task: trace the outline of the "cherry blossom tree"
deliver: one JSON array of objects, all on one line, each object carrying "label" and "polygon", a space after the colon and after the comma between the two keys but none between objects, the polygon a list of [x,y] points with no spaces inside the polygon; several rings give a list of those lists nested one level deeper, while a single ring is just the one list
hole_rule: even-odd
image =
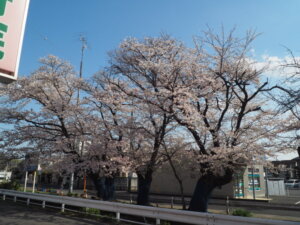
[{"label": "cherry blossom tree", "polygon": [[[168,131],[170,122],[170,117],[163,113],[162,114],[151,105],[127,93],[127,92],[136,91],[142,92],[147,90],[138,89],[130,79],[124,80],[117,79],[119,71],[111,67],[107,71],[98,73],[95,78],[97,84],[102,86],[105,91],[100,96],[98,91],[102,88],[97,88],[92,95],[95,96],[95,92],[99,96],[94,103],[100,111],[103,119],[108,117],[112,118],[111,122],[105,126],[111,131],[114,130],[110,136],[116,138],[119,142],[123,141],[123,147],[119,149],[119,154],[125,158],[129,159],[128,165],[130,170],[136,172],[138,176],[138,191],[137,204],[144,205],[149,205],[149,194],[153,173],[159,165],[164,162],[165,158],[161,154],[163,140]],[[108,109],[109,115],[102,112],[104,108]],[[105,119],[106,124],[111,119]],[[109,95],[104,99],[103,95]]]},{"label": "cherry blossom tree", "polygon": [[34,144],[37,147],[51,143],[52,152],[63,151],[65,154],[78,155],[74,141],[79,134],[80,129],[74,118],[82,113],[77,105],[75,101],[77,80],[76,75],[71,65],[62,61],[54,56],[49,56],[41,60],[41,67],[28,77],[24,77],[9,85],[1,88],[2,98],[3,99],[2,106],[1,123],[14,124],[14,128],[7,131],[3,137],[5,137],[4,142],[11,146],[18,146],[24,143]]},{"label": "cherry blossom tree", "polygon": [[[117,158],[113,153],[109,154],[111,149],[115,148],[114,144],[108,141],[104,132],[99,132],[103,123],[94,123],[92,111],[89,107],[87,100],[78,98],[78,89],[85,85],[82,80],[77,77],[75,72],[70,64],[54,56],[49,56],[41,60],[41,66],[28,77],[21,78],[16,82],[9,85],[1,89],[3,103],[2,106],[1,122],[9,124],[13,127],[2,132],[1,135],[3,146],[11,151],[21,152],[25,155],[31,152],[39,152],[40,161],[47,161],[48,166],[54,171],[62,173],[67,175],[74,172],[80,175],[89,175],[92,177],[102,174],[107,175],[111,173],[115,170],[115,166],[109,165],[116,162]],[[105,193],[103,199],[107,199]]]},{"label": "cherry blossom tree", "polygon": [[85,154],[86,160],[83,161],[91,165],[91,160],[94,165],[90,167],[98,170],[98,172],[94,171],[91,176],[91,177],[97,188],[98,192],[98,196],[105,200],[110,200],[114,199],[114,178],[123,172],[127,172],[131,163],[128,158],[127,152],[129,147],[128,137],[126,135],[126,128],[125,124],[127,123],[126,114],[126,104],[122,103],[126,101],[123,96],[112,90],[102,72],[99,72],[93,77],[92,82],[86,83],[85,87],[83,87],[87,94],[86,99],[89,104],[90,112],[87,119],[91,125],[91,131],[90,140],[87,142],[89,151]]},{"label": "cherry blossom tree", "polygon": [[299,141],[300,137],[299,131],[300,113],[300,93],[299,84],[300,80],[299,76],[300,72],[300,61],[299,57],[295,56],[291,49],[287,49],[289,56],[284,59],[281,63],[277,69],[282,73],[285,74],[285,78],[281,79],[281,83],[276,86],[277,91],[272,93],[272,99],[276,101],[280,108],[280,112],[282,113],[282,117],[286,118],[284,125],[283,123],[281,129],[282,133],[281,137],[281,144],[280,142],[281,148],[296,150],[300,158],[300,145]]},{"label": "cherry blossom tree", "polygon": [[270,109],[263,94],[271,90],[268,86],[268,81],[261,82],[261,75],[264,70],[256,70],[255,62],[248,54],[251,42],[257,37],[255,33],[250,32],[243,38],[237,38],[233,36],[233,31],[228,34],[215,35],[212,31],[207,31],[202,38],[195,39],[195,48],[188,48],[178,41],[167,36],[156,38],[147,38],[141,41],[134,39],[125,40],[111,56],[111,72],[121,77],[113,84],[127,95],[141,102],[151,106],[162,115],[176,121],[194,140],[194,158],[199,170],[199,178],[190,206],[190,210],[199,211],[206,211],[209,197],[211,193],[216,187],[224,185],[231,181],[235,170],[244,166],[251,161],[262,159],[271,149],[268,140],[272,138],[273,132],[274,113]]}]

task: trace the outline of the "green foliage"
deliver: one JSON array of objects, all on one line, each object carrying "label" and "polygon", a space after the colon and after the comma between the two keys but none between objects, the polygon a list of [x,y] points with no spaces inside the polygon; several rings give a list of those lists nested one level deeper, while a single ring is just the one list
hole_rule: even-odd
[{"label": "green foliage", "polygon": [[67,195],[67,196],[72,197],[78,197],[80,195],[77,193],[70,193],[70,191]]},{"label": "green foliage", "polygon": [[252,213],[246,210],[242,209],[235,209],[234,211],[233,209],[232,215],[235,216],[252,217]]},{"label": "green foliage", "polygon": [[83,211],[89,214],[96,215],[100,215],[101,213],[99,209],[89,208],[82,208],[82,212]]},{"label": "green foliage", "polygon": [[5,181],[1,183],[0,184],[0,188],[5,189],[15,190],[19,190],[20,189],[20,185],[17,181],[13,180],[9,181]]},{"label": "green foliage", "polygon": [[161,221],[161,225],[171,225],[171,223],[167,221]]}]

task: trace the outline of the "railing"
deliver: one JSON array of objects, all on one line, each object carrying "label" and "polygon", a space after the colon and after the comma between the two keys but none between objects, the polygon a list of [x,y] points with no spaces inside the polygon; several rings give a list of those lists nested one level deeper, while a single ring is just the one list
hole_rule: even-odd
[{"label": "railing", "polygon": [[61,211],[65,211],[65,206],[72,206],[90,208],[116,213],[115,219],[118,221],[122,221],[121,214],[131,215],[149,218],[154,218],[156,221],[156,225],[159,225],[161,220],[190,224],[209,225],[295,225],[300,223],[296,222],[282,221],[264,219],[240,217],[208,213],[204,213],[162,208],[141,206],[111,202],[78,198],[41,194],[35,194],[8,190],[0,189],[0,193],[4,201],[8,195],[12,197],[15,203],[20,198],[25,199],[28,206],[31,200],[37,201],[41,201],[41,205],[44,209],[47,205],[47,203],[53,203],[60,204]]}]

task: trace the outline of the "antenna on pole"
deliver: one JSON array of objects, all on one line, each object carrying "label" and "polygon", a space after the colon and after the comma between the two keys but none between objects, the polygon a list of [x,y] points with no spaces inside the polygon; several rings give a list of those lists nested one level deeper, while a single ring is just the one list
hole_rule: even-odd
[{"label": "antenna on pole", "polygon": [[[80,34],[79,41],[80,39],[81,45],[81,57],[80,64],[79,77],[82,78],[83,70],[83,66],[84,52],[87,47],[87,41],[84,35]],[[79,141],[78,145],[78,149],[80,153],[81,157],[83,155],[84,147],[84,141]],[[87,183],[86,178],[86,174],[84,174],[84,181],[83,179],[84,185],[83,196],[86,197],[87,197],[86,184]],[[77,100],[77,106],[79,103],[80,94],[80,90],[78,87]],[[73,182],[71,186],[70,186],[72,189],[73,191]],[[74,177],[74,173],[72,173],[72,177]]]},{"label": "antenna on pole", "polygon": [[81,55],[80,66],[79,77],[82,78],[83,66],[83,64],[84,52],[87,47],[87,41],[85,37],[81,34],[79,40],[80,40],[82,44],[81,49]]}]

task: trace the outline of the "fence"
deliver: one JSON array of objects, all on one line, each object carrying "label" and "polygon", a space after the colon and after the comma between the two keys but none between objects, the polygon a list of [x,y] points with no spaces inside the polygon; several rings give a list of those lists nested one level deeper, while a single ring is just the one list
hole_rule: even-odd
[{"label": "fence", "polygon": [[65,212],[67,204],[69,206],[92,208],[115,213],[115,219],[118,221],[122,221],[121,214],[139,216],[149,218],[154,218],[156,222],[156,225],[159,225],[161,220],[190,224],[209,225],[295,225],[300,223],[296,222],[280,221],[263,219],[239,217],[207,213],[203,213],[179,210],[151,207],[141,206],[111,202],[78,198],[60,196],[41,194],[34,194],[8,190],[0,189],[0,196],[1,194],[4,201],[7,196],[13,197],[14,202],[21,198],[26,200],[27,205],[29,205],[31,200],[40,201],[43,208],[44,208],[50,203],[60,204],[61,211]]}]

